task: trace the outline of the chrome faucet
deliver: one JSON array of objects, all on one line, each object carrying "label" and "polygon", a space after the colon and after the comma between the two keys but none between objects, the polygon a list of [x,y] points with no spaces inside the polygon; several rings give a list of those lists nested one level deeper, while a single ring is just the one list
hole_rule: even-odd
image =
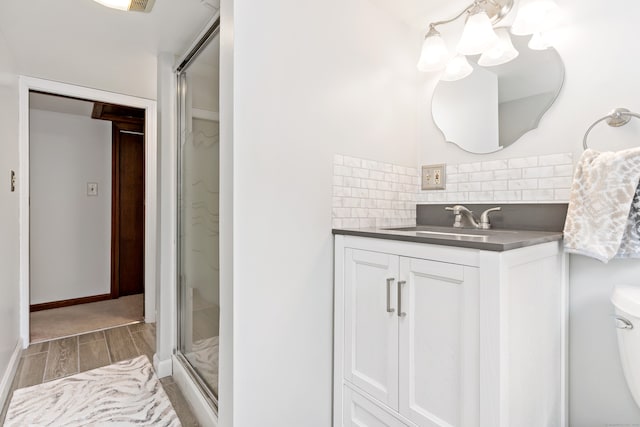
[{"label": "chrome faucet", "polygon": [[455,228],[469,228],[490,229],[491,225],[489,219],[489,213],[502,210],[500,207],[491,208],[486,210],[481,214],[480,221],[478,222],[471,211],[463,205],[456,205],[452,207],[446,207],[445,209],[453,212],[455,216],[455,220],[453,226]]}]

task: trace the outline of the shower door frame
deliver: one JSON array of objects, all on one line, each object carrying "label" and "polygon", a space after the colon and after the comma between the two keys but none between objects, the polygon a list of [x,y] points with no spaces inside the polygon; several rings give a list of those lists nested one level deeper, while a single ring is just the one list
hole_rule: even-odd
[{"label": "shower door frame", "polygon": [[182,284],[182,245],[181,236],[183,215],[182,210],[182,174],[183,170],[182,163],[183,158],[182,151],[182,131],[186,118],[185,99],[186,95],[185,90],[184,73],[201,52],[220,32],[220,19],[219,14],[202,34],[198,40],[178,64],[175,70],[177,109],[177,142],[176,146],[177,166],[176,183],[177,187],[176,212],[176,256],[176,302],[177,338],[173,356],[179,363],[210,407],[217,417],[218,411],[218,398],[212,391],[180,350],[183,339],[183,298],[181,290]]}]

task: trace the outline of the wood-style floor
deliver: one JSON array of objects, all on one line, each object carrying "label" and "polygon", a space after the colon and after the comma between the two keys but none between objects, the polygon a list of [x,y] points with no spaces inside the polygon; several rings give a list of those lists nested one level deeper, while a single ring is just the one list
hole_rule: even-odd
[{"label": "wood-style floor", "polygon": [[144,299],[144,294],[136,294],[108,300],[38,311],[30,313],[30,342],[34,343],[56,339],[108,328],[113,328],[138,322],[144,319],[143,313]]},{"label": "wood-style floor", "polygon": [[[131,325],[54,340],[30,345],[22,354],[7,402],[0,416],[0,423],[4,420],[10,398],[14,390],[35,385],[136,357],[145,354],[152,362],[155,351],[155,324],[138,323]],[[171,377],[161,379],[161,382],[183,426],[198,426],[197,421],[184,397]]]}]

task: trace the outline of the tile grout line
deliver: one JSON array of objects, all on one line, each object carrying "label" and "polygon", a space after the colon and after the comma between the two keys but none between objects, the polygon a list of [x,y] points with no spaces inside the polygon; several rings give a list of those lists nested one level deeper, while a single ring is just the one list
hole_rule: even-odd
[{"label": "tile grout line", "polygon": [[126,326],[127,330],[132,341],[135,349],[136,349],[137,354],[136,358],[137,357],[141,355],[141,353],[136,343],[132,333],[129,327],[130,326]]},{"label": "tile grout line", "polygon": [[107,348],[107,351],[109,358],[110,363],[113,363],[112,351],[110,343],[110,341],[106,336],[106,332],[104,332],[105,343]]},{"label": "tile grout line", "polygon": [[110,353],[110,349],[109,344],[106,338],[106,334],[104,329],[102,332],[103,338],[105,342],[105,346],[107,350],[107,354],[109,362],[109,364],[111,364],[113,363],[112,358]]},{"label": "tile grout line", "polygon": [[41,384],[45,382],[45,379],[49,361],[49,358],[51,350],[51,342],[50,340],[47,352],[46,351],[47,355],[45,359],[45,364],[42,376],[42,379]]},{"label": "tile grout line", "polygon": [[48,349],[47,351],[43,351],[35,353],[21,355],[20,358],[27,358],[33,356],[39,355],[44,353],[48,353]]}]

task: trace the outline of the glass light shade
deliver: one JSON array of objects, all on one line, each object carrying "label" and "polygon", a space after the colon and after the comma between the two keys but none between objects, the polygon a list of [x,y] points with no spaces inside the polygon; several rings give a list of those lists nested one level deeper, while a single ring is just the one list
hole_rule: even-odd
[{"label": "glass light shade", "polygon": [[515,35],[530,35],[548,29],[553,23],[553,16],[559,9],[554,0],[524,0],[519,7],[514,23],[511,28],[511,33]]},{"label": "glass light shade", "polygon": [[528,44],[528,47],[533,50],[546,50],[549,46],[544,39],[540,33],[535,33],[531,38]]},{"label": "glass light shade", "polygon": [[496,28],[496,34],[498,35],[499,41],[496,45],[483,53],[478,62],[479,65],[484,66],[494,66],[506,63],[518,57],[519,53],[515,48],[513,44],[507,28]]},{"label": "glass light shade", "polygon": [[421,53],[417,66],[419,71],[426,72],[441,70],[446,64],[449,54],[444,42],[439,34],[435,34],[433,35],[428,35],[423,42]]},{"label": "glass light shade", "polygon": [[470,65],[465,56],[461,55],[457,55],[448,63],[442,76],[441,75],[441,80],[446,81],[453,81],[460,80],[470,75],[473,71],[473,67]]},{"label": "glass light shade", "polygon": [[489,18],[485,12],[482,11],[469,16],[465,25],[462,36],[457,47],[457,52],[463,55],[474,55],[482,53],[490,48],[498,42],[498,38],[494,31]]},{"label": "glass light shade", "polygon": [[93,0],[107,7],[120,10],[128,11],[130,8],[132,0]]}]

